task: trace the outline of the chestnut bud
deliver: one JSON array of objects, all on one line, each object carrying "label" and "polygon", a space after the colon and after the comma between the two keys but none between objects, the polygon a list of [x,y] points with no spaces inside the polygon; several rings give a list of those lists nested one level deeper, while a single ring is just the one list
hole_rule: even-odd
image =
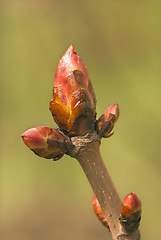
[{"label": "chestnut bud", "polygon": [[66,137],[62,132],[61,132],[56,129],[55,129],[42,126],[40,127],[33,128],[28,130],[22,134],[22,138],[26,146],[33,151],[36,155],[49,159],[57,160],[61,158],[64,154],[66,150],[65,149],[66,143],[65,145]]},{"label": "chestnut bud", "polygon": [[135,230],[139,227],[141,218],[141,202],[139,198],[134,192],[131,192],[127,195],[126,195],[122,203],[121,210],[121,212],[120,221],[122,225],[126,230],[127,232],[131,232]]},{"label": "chestnut bud", "polygon": [[70,136],[80,135],[84,135],[88,132],[93,131],[95,127],[95,110],[96,100],[91,81],[89,77],[87,69],[84,63],[81,58],[77,53],[72,44],[65,53],[60,61],[57,67],[54,80],[53,97],[52,101],[50,101],[50,110],[56,123],[57,123],[60,129]]}]

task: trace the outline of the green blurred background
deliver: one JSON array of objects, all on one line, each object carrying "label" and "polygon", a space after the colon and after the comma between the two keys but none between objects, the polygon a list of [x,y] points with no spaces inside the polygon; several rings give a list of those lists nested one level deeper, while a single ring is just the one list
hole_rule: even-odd
[{"label": "green blurred background", "polygon": [[115,127],[115,135],[109,139],[102,140],[101,151],[106,165],[122,199],[130,191],[136,192],[142,200],[143,211],[141,225],[142,240],[159,239],[161,222],[160,218],[161,208],[161,114],[160,110],[161,96],[161,17],[160,13],[161,1],[101,1],[84,0],[76,1],[55,0],[51,1],[4,0],[0,2],[0,35],[1,77],[0,81],[1,87],[1,143],[0,160],[1,208],[0,235],[2,240],[60,240],[64,239],[77,240],[86,240],[111,239],[110,235],[94,216],[92,205],[92,191],[82,170],[76,160],[65,156],[59,161],[55,162],[39,158],[26,148],[20,137],[23,132],[32,127],[44,125],[51,127],[55,127],[49,108],[49,102],[52,97],[52,90],[55,70],[59,60],[72,43],[83,59],[87,66],[97,98],[97,116],[100,116],[107,106],[115,103],[119,103],[121,115]]}]

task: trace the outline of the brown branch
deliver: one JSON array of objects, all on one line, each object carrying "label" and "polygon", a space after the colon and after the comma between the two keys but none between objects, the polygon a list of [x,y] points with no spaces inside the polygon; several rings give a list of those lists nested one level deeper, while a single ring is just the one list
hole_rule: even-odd
[{"label": "brown branch", "polygon": [[100,151],[100,139],[95,131],[94,133],[83,136],[75,137],[71,138],[72,144],[72,150],[68,149],[68,154],[73,157],[77,159],[84,171],[93,190],[93,191],[97,198],[100,204],[106,218],[107,218],[110,229],[114,240],[139,240],[140,238],[139,229],[129,234],[122,226],[119,221],[121,205],[121,201],[115,187],[107,170],[101,156]]}]

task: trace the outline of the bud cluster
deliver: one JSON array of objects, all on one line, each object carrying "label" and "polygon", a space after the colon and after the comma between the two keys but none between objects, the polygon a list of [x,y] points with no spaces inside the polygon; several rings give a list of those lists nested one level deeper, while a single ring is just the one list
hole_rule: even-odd
[{"label": "bud cluster", "polygon": [[21,135],[25,144],[36,154],[41,157],[48,158],[52,158],[56,160],[62,157],[66,151],[66,142],[70,137],[77,136],[83,136],[87,134],[96,131],[99,137],[109,137],[113,134],[111,132],[119,116],[119,109],[117,103],[107,108],[102,116],[96,122],[96,99],[90,78],[86,67],[80,56],[77,53],[72,44],[65,53],[59,62],[56,71],[54,80],[53,97],[50,103],[50,110],[54,119],[58,126],[58,129],[49,128],[43,126],[30,129]]}]

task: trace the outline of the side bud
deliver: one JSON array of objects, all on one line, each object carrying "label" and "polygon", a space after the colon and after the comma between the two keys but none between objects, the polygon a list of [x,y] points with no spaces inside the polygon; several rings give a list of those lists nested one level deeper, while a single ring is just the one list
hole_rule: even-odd
[{"label": "side bud", "polygon": [[118,104],[113,104],[115,105],[112,105],[107,108],[106,109],[99,119],[98,118],[96,129],[98,133],[99,136],[102,137],[107,138],[114,134],[112,133],[111,132],[119,116],[119,109]]},{"label": "side bud", "polygon": [[31,150],[37,155],[44,158],[56,160],[60,159],[64,154],[65,153],[65,149],[66,143],[65,145],[66,138],[63,133],[55,129],[41,126],[42,127],[33,128],[28,130],[22,134],[22,138],[26,146]]},{"label": "side bud", "polygon": [[120,221],[123,227],[125,228],[127,232],[131,232],[135,230],[139,227],[141,218],[141,202],[139,198],[134,192],[130,192],[124,199],[121,208],[121,214]]},{"label": "side bud", "polygon": [[108,228],[110,231],[109,226],[107,221],[107,217],[106,219],[105,217],[102,210],[100,205],[95,195],[94,194],[93,201],[93,205],[94,211],[98,218],[102,223],[102,224]]},{"label": "side bud", "polygon": [[57,123],[60,129],[66,133],[71,136],[79,135],[83,135],[90,131],[93,131],[95,127],[95,114],[96,116],[95,110],[96,100],[91,81],[90,80],[87,69],[84,63],[80,57],[77,53],[72,44],[63,56],[58,65],[56,71],[54,81],[53,95],[53,99],[50,103],[50,110],[56,123]]}]

